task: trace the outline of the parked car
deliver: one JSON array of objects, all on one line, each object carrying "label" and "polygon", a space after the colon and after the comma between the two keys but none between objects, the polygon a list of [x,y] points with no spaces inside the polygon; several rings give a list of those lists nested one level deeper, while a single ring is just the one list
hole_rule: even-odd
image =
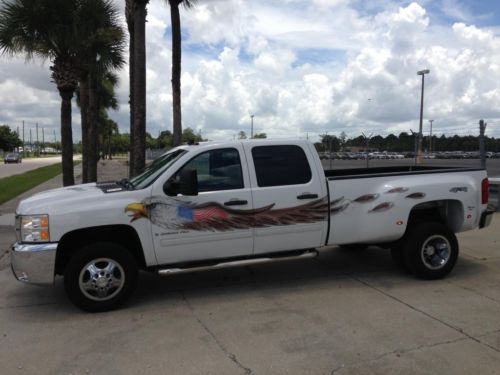
[{"label": "parked car", "polygon": [[22,158],[20,154],[18,153],[8,153],[4,158],[4,162],[5,164],[10,163],[20,163],[22,162]]}]

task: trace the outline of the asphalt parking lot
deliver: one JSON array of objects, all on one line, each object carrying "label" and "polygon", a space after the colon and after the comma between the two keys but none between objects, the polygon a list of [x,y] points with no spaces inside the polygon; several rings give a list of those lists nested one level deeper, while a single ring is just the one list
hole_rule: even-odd
[{"label": "asphalt parking lot", "polygon": [[[455,269],[445,280],[431,281],[416,280],[393,265],[388,251],[374,247],[363,251],[348,251],[335,248],[325,249],[318,258],[165,277],[142,273],[136,293],[130,303],[120,310],[101,314],[86,314],[77,309],[66,299],[61,279],[57,280],[54,288],[30,286],[15,281],[10,271],[8,257],[0,251],[0,372],[6,374],[338,374],[500,374],[500,213],[496,213],[490,228],[460,234],[461,256]],[[12,227],[0,225],[0,250],[4,250],[14,239]]]}]

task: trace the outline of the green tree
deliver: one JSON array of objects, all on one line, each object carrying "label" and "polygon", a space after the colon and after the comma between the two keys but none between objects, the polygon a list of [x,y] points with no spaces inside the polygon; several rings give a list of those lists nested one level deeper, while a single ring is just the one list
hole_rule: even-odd
[{"label": "green tree", "polygon": [[118,9],[108,0],[84,0],[81,6],[80,17],[87,22],[80,22],[83,28],[81,32],[85,39],[81,41],[83,48],[80,54],[82,63],[82,72],[80,82],[80,98],[82,122],[83,169],[82,178],[84,182],[97,181],[97,168],[99,131],[98,127],[101,121],[101,110],[110,108],[117,109],[117,101],[114,95],[114,88],[117,84],[119,78],[111,72],[124,66],[125,32],[121,25]]},{"label": "green tree", "polygon": [[320,135],[321,141],[323,145],[323,151],[338,151],[340,148],[340,139],[333,135],[332,135],[322,134],[324,135]]},{"label": "green tree", "polygon": [[11,131],[10,127],[7,125],[0,125],[0,149],[4,151],[10,151],[15,150],[13,149],[22,145],[22,141],[20,140],[18,135],[17,132]]},{"label": "green tree", "polygon": [[173,135],[171,131],[169,130],[165,130],[167,131],[162,131],[159,136],[157,141],[158,145],[158,148],[163,148],[161,149],[168,147],[172,147],[173,143]]},{"label": "green tree", "polygon": [[172,76],[171,80],[172,84],[173,110],[173,138],[174,146],[177,146],[181,144],[182,125],[181,106],[181,59],[182,55],[181,42],[181,26],[179,8],[181,4],[186,8],[190,8],[194,6],[196,0],[164,0],[167,1],[170,7],[172,34]]},{"label": "green tree", "polygon": [[[73,167],[73,147],[71,102],[79,81],[84,81],[87,74],[95,69],[98,70],[110,63],[109,55],[115,54],[119,49],[109,40],[116,40],[121,30],[104,26],[112,23],[117,24],[116,12],[110,0],[46,0],[42,1],[24,0],[12,0],[2,4],[0,8],[0,51],[12,55],[24,54],[29,61],[37,56],[50,61],[51,78],[55,82],[61,98],[61,135],[63,182],[65,186],[74,184]],[[86,117],[83,122],[84,126],[89,121]],[[90,105],[92,99],[89,95],[88,100]],[[111,13],[111,18],[103,21]],[[85,94],[81,99],[85,102],[86,98]],[[98,111],[89,111],[94,115]],[[93,138],[97,138],[97,134],[92,134]],[[83,116],[88,115],[85,110]],[[88,133],[82,132],[84,137]]]},{"label": "green tree", "polygon": [[0,9],[0,51],[12,55],[24,54],[29,61],[36,56],[50,60],[51,77],[58,89],[61,99],[61,133],[63,182],[64,186],[74,184],[73,167],[73,142],[72,137],[71,102],[80,74],[80,65],[78,59],[78,51],[80,38],[78,20],[79,0],[50,0],[42,1],[20,0],[13,0],[3,3]]},{"label": "green tree", "polygon": [[189,128],[184,129],[182,135],[182,141],[185,143],[195,143],[203,141],[203,140],[200,134],[195,133],[193,129],[188,127]]},{"label": "green tree", "polygon": [[107,156],[107,158],[112,159],[113,150],[112,145],[113,136],[120,133],[119,132],[118,124],[107,116],[107,112],[105,110],[101,110],[99,117],[99,127],[98,125],[99,133],[99,150],[105,160]]},{"label": "green tree", "polygon": [[348,138],[346,133],[343,131],[342,131],[339,138],[340,146],[342,149],[345,146]]},{"label": "green tree", "polygon": [[258,133],[254,135],[254,138],[259,139],[265,139],[267,138],[267,134],[265,133]]},{"label": "green tree", "polygon": [[238,139],[247,139],[247,136],[245,132],[244,131],[240,131],[238,134]]},{"label": "green tree", "polygon": [[132,177],[140,173],[145,167],[146,125],[146,63],[145,28],[148,0],[126,0],[126,4],[125,10],[127,25],[129,32],[129,59],[130,107],[130,157],[129,174]]}]

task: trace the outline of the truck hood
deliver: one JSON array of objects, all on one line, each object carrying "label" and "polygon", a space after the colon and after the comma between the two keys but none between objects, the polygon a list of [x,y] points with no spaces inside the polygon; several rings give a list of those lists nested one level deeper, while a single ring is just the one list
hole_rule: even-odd
[{"label": "truck hood", "polygon": [[76,211],[83,205],[88,205],[104,199],[116,193],[124,192],[121,188],[117,187],[113,192],[107,192],[102,188],[102,184],[90,183],[48,190],[38,193],[21,201],[15,213],[24,215],[29,214],[48,214],[60,211],[62,208],[65,211],[71,210],[72,206]]}]

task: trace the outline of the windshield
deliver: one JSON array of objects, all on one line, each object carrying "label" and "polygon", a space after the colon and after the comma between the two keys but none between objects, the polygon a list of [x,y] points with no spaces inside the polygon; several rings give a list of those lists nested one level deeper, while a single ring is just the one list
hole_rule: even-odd
[{"label": "windshield", "polygon": [[153,161],[150,165],[145,168],[143,172],[130,180],[131,185],[136,189],[142,189],[148,186],[154,182],[158,177],[176,161],[183,155],[188,151],[184,150],[179,150],[179,149],[163,155]]}]

